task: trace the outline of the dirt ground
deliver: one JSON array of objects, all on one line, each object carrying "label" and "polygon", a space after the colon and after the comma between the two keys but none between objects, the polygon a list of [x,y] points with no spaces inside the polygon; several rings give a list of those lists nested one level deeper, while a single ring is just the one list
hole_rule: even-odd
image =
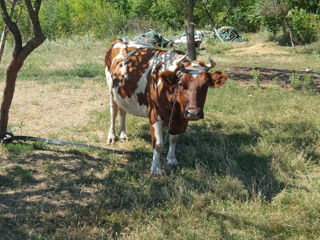
[{"label": "dirt ground", "polygon": [[[292,73],[296,72],[300,75],[300,79],[303,80],[303,77],[307,75],[310,72],[302,71],[298,71],[281,69],[267,68],[262,68],[258,67],[254,69],[260,69],[260,74],[261,86],[266,87],[274,84],[272,80],[277,77],[277,84],[282,87],[287,88],[291,87],[289,77]],[[243,86],[249,86],[255,84],[252,79],[250,72],[252,71],[252,67],[228,67],[227,72],[232,79],[239,82]],[[311,72],[313,76],[314,87],[314,91],[320,92],[320,74]]]},{"label": "dirt ground", "polygon": [[[78,85],[68,83],[64,82],[41,84],[31,81],[18,81],[17,84],[14,97],[9,116],[12,130],[15,135],[23,135],[50,138],[68,139],[73,138],[81,139],[81,141],[90,141],[90,139],[86,139],[85,135],[81,136],[80,132],[76,137],[67,134],[69,132],[77,132],[77,128],[86,125],[90,119],[90,112],[95,111],[103,111],[108,109],[109,101],[107,91],[107,87],[101,83],[92,81],[87,81]],[[5,83],[0,83],[0,89],[3,89]],[[102,135],[106,133],[100,132],[96,135]]]}]

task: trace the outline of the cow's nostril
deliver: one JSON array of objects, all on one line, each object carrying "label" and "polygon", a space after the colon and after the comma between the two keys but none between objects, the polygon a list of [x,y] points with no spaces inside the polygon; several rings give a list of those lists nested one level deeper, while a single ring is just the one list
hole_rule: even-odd
[{"label": "cow's nostril", "polygon": [[187,115],[196,116],[198,115],[200,111],[196,109],[188,109],[190,110],[186,109],[186,113]]}]

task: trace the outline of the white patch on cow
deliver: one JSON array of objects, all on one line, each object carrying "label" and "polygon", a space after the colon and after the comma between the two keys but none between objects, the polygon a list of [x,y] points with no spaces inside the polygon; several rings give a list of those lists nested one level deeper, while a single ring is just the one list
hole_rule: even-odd
[{"label": "white patch on cow", "polygon": [[114,143],[115,141],[115,120],[117,115],[118,109],[118,107],[116,103],[113,99],[111,95],[110,96],[110,117],[111,115],[110,127],[107,139],[107,144]]},{"label": "white patch on cow", "polygon": [[113,58],[111,65],[112,66],[114,64],[115,60],[123,58],[122,54],[123,48],[120,48],[120,50],[117,56]]},{"label": "white patch on cow", "polygon": [[161,68],[161,72],[164,71],[175,71],[175,70],[177,67],[177,61],[184,55],[179,55],[178,53],[171,51],[169,51],[162,55],[163,57],[163,64]]},{"label": "white patch on cow", "polygon": [[193,70],[188,72],[190,74],[191,74],[194,79],[196,79],[197,75],[198,75],[202,72],[196,70]]},{"label": "white patch on cow", "polygon": [[148,63],[148,67],[140,78],[137,84],[138,85],[136,90],[135,91],[135,95],[139,94],[140,93],[144,93],[148,80],[147,78],[151,70],[151,75],[152,73],[156,67],[161,61],[158,56],[156,52],[149,61]]},{"label": "white patch on cow", "polygon": [[160,78],[159,77],[156,87],[157,88],[161,85],[162,79]]},{"label": "white patch on cow", "polygon": [[178,164],[175,154],[175,149],[178,137],[178,135],[173,135],[169,134],[169,149],[167,157],[167,165],[173,167],[171,166],[176,166]]},{"label": "white patch on cow", "polygon": [[119,107],[120,107],[128,113],[129,113],[136,116],[143,117],[147,117],[147,106],[145,105],[141,105],[139,104],[137,95],[133,94],[131,98],[123,98],[118,92],[119,87],[116,87],[112,89],[112,94],[113,92],[115,102],[117,103]]},{"label": "white patch on cow", "polygon": [[120,110],[120,139],[123,141],[127,139],[126,129],[125,125],[126,111],[124,111],[121,107]]},{"label": "white patch on cow", "polygon": [[109,71],[107,66],[106,65],[105,71],[107,83],[109,89],[111,90],[113,85],[113,79],[111,74],[110,71]]},{"label": "white patch on cow", "polygon": [[154,136],[156,140],[155,147],[153,150],[153,159],[151,167],[151,174],[160,174],[161,172],[161,167],[160,158],[161,152],[163,145],[162,133],[163,131],[163,124],[161,119],[158,115],[158,121],[152,125],[154,130]]},{"label": "white patch on cow", "polygon": [[162,173],[160,159],[160,152],[159,152],[154,149],[153,152],[153,158],[151,168],[151,174],[153,175],[157,175]]}]

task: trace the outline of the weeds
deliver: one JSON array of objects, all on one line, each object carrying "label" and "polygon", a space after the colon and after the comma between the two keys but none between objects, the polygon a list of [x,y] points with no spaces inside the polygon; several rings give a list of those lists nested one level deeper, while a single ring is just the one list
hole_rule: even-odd
[{"label": "weeds", "polygon": [[311,90],[312,91],[314,87],[313,78],[312,73],[308,73],[304,78],[304,85],[307,90]]},{"label": "weeds", "polygon": [[257,71],[254,67],[250,72],[250,74],[252,77],[254,82],[259,89],[260,87],[260,71],[258,68]]},{"label": "weeds", "polygon": [[272,80],[273,85],[275,88],[278,84],[279,77],[278,79],[278,77],[274,77]]},{"label": "weeds", "polygon": [[290,73],[289,79],[290,83],[294,89],[301,89],[302,85],[302,83],[300,79],[300,75],[298,73],[294,72],[291,75]]},{"label": "weeds", "polygon": [[212,40],[210,39],[207,44],[206,46],[206,50],[209,54],[214,55],[218,54],[222,54],[227,51],[233,48],[232,44],[224,42],[218,42],[212,39]]}]

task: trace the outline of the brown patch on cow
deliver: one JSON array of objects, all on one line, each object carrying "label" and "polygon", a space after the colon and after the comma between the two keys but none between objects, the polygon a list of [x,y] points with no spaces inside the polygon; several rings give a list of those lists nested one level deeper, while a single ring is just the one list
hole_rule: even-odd
[{"label": "brown patch on cow", "polygon": [[[138,85],[139,80],[149,66],[149,62],[151,58],[154,54],[162,54],[167,51],[162,50],[147,48],[138,48],[133,47],[119,48],[113,48],[115,44],[120,42],[126,45],[128,44],[120,40],[113,42],[107,51],[105,59],[105,64],[108,68],[112,75],[113,79],[113,87],[119,86],[118,93],[124,98],[130,98],[135,91]],[[141,104],[145,104],[147,102],[143,94],[139,94],[139,100]],[[129,76],[125,80],[120,68],[123,68],[123,64],[127,64],[125,65],[126,70],[125,74]],[[126,59],[127,54],[135,49],[137,50]],[[119,58],[120,50],[122,57]],[[126,60],[126,63],[123,62]],[[119,57],[116,59],[114,58]]]},{"label": "brown patch on cow", "polygon": [[125,90],[121,87],[119,87],[118,90],[118,94],[121,95],[122,98],[126,98],[127,96],[127,94]]},{"label": "brown patch on cow", "polygon": [[[166,81],[161,81],[161,83],[157,85],[157,81],[159,76],[153,75],[153,84],[150,90],[150,99],[148,107],[148,114],[151,124],[153,124],[158,120],[156,116],[160,116],[163,122],[164,126],[169,126],[169,121],[170,115],[172,111],[173,104],[176,93],[176,84],[170,84]],[[174,135],[179,134],[185,131],[187,126],[188,120],[184,119],[181,109],[182,109],[177,96],[175,104],[175,111],[173,112],[172,121],[170,126],[169,133]]]},{"label": "brown patch on cow", "polygon": [[160,78],[162,79],[169,84],[173,84],[177,83],[177,76],[175,72],[169,71],[165,71],[160,74]]},{"label": "brown patch on cow", "polygon": [[112,58],[113,54],[113,51],[117,50],[113,48],[116,43],[120,42],[120,40],[116,40],[118,41],[114,41],[107,50],[105,56],[105,67],[108,67],[109,71],[111,66],[111,65],[113,57]]},{"label": "brown patch on cow", "polygon": [[138,100],[139,105],[146,105],[146,106],[148,105],[148,101],[145,93],[139,93],[137,94]]},{"label": "brown patch on cow", "polygon": [[200,61],[198,62],[200,66],[207,67],[204,61]]},{"label": "brown patch on cow", "polygon": [[[126,67],[128,78],[124,80],[121,81],[121,85],[119,89],[121,88],[126,92],[126,96],[129,98],[132,96],[136,89],[139,81],[142,76],[146,71],[146,70],[149,66],[149,62],[153,55],[157,54],[158,53],[162,51],[160,50],[153,49],[147,48],[140,48],[142,49],[138,49],[131,55],[130,55],[126,62]],[[145,100],[141,100],[141,102],[145,102]]]}]

